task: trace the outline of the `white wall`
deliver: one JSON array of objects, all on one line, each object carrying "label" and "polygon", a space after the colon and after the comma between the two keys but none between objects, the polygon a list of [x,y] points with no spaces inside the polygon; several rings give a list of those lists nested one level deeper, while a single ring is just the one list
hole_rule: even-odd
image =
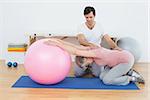
[{"label": "white wall", "polygon": [[96,9],[97,14],[96,19],[99,22],[103,25],[105,32],[111,34],[111,35],[120,37],[129,36],[134,38],[137,39],[140,44],[141,45],[143,54],[140,60],[142,62],[150,62],[150,58],[148,58],[148,50],[150,50],[150,47],[147,46],[149,42],[148,41],[148,17],[147,0],[95,0],[91,0],[91,2],[86,2],[88,1],[81,0],[77,2],[72,0],[71,1],[65,0],[61,1],[35,0],[20,0],[22,1],[16,0],[0,0],[0,4],[1,10],[0,15],[1,21],[0,36],[2,39],[0,42],[2,43],[3,40],[3,45],[1,45],[2,51],[1,58],[6,58],[7,56],[7,44],[11,42],[27,42],[28,38],[27,33],[31,34],[36,33],[42,34],[42,33],[46,34],[51,33],[55,35],[75,35],[76,31],[76,26],[83,22],[84,22],[83,10],[85,6],[90,5],[94,6]]},{"label": "white wall", "polygon": [[2,59],[2,5],[0,3],[0,59]]},{"label": "white wall", "polygon": [[149,12],[148,16],[149,14],[148,19],[148,59],[150,59],[150,0],[148,0],[148,11],[149,9],[148,14]]}]

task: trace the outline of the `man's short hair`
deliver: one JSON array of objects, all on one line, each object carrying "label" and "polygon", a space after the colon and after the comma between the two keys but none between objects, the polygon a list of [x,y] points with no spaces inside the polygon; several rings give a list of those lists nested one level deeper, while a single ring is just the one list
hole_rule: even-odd
[{"label": "man's short hair", "polygon": [[86,15],[92,12],[93,12],[94,17],[95,15],[95,11],[94,7],[88,6],[86,7],[85,7],[84,11],[84,15]]}]

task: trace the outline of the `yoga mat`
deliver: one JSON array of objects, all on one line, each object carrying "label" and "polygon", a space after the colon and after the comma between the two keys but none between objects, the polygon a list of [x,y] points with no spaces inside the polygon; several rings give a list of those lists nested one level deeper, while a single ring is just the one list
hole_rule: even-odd
[{"label": "yoga mat", "polygon": [[39,84],[30,79],[28,76],[21,76],[17,81],[12,87],[15,88],[52,88],[67,89],[96,89],[111,90],[139,90],[139,89],[136,85],[135,83],[131,83],[125,86],[108,85],[103,84],[102,80],[101,82],[99,78],[81,78],[71,77],[67,77],[62,81],[59,83],[51,85],[45,85]]}]

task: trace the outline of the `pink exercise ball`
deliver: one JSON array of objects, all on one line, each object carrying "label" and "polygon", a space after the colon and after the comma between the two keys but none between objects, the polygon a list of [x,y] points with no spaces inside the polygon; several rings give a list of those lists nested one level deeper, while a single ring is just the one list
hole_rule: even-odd
[{"label": "pink exercise ball", "polygon": [[65,79],[65,78],[69,73],[71,66],[71,58],[68,52],[65,51],[61,48],[57,46],[51,45],[46,45],[44,42],[48,39],[42,39],[37,41],[30,46],[26,53],[25,58],[24,66],[27,73],[32,80],[38,83],[43,84],[55,84]]}]

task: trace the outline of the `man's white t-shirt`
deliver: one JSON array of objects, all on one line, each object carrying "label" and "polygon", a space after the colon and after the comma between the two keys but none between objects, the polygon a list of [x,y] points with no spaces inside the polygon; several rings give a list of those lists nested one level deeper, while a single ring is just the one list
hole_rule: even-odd
[{"label": "man's white t-shirt", "polygon": [[84,35],[87,40],[88,41],[95,44],[100,45],[102,37],[103,37],[104,33],[103,29],[101,25],[101,24],[96,22],[96,23],[93,29],[89,29],[86,25],[85,23],[81,24],[78,28],[77,30],[77,34],[84,34]]}]

